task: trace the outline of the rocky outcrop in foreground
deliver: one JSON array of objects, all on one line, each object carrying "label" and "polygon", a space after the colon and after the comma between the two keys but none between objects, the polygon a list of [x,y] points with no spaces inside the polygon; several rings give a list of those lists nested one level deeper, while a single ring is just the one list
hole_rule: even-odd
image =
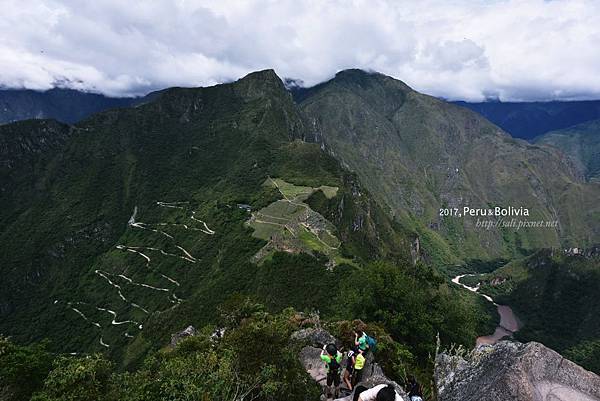
[{"label": "rocky outcrop in foreground", "polygon": [[[322,386],[326,386],[326,372],[324,364],[320,358],[321,350],[324,344],[335,343],[340,347],[342,343],[325,330],[318,328],[308,328],[295,332],[290,339],[307,344],[302,349],[300,353],[299,358],[302,364],[313,379]],[[368,354],[366,363],[364,369],[362,380],[359,384],[369,388],[381,384],[392,384],[403,400],[408,400],[405,391],[395,382],[386,377],[381,368],[373,359],[372,354]],[[352,395],[342,382],[342,397],[334,401],[352,401]],[[342,362],[342,366],[346,366],[346,352]]]},{"label": "rocky outcrop in foreground", "polygon": [[600,401],[600,377],[584,369],[541,344],[533,342],[525,344],[514,342],[502,341],[492,345],[481,345],[466,356],[457,355],[439,354],[436,359],[435,376],[439,401],[502,401],[506,400],[533,401]]}]

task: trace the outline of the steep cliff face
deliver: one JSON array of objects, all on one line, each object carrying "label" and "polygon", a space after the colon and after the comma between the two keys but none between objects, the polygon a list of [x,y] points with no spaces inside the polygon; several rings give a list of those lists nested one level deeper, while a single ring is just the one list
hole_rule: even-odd
[{"label": "steep cliff face", "polygon": [[478,347],[466,356],[459,356],[442,353],[436,357],[435,376],[439,401],[506,401],[510,400],[529,401],[600,401],[600,377],[582,368],[541,344],[533,342],[525,344],[503,341],[491,346],[487,345]]},{"label": "steep cliff face", "polygon": [[47,166],[50,160],[60,154],[76,129],[53,120],[28,120],[7,125],[0,127],[0,221],[5,222],[5,218],[14,214],[22,205],[24,199],[30,200],[40,194],[47,186]]},{"label": "steep cliff face", "polygon": [[40,120],[38,121],[24,121],[5,126],[0,132],[0,169],[5,172],[32,165],[45,154],[59,149],[65,144],[71,133],[72,129],[67,125],[58,122],[54,120]]}]

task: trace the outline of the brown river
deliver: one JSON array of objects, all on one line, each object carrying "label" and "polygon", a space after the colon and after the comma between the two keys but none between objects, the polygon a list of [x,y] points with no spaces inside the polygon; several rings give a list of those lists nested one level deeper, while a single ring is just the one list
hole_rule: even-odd
[{"label": "brown river", "polygon": [[475,274],[466,274],[457,276],[452,279],[452,282],[459,285],[468,290],[476,293],[495,305],[500,316],[500,322],[493,334],[484,336],[477,337],[476,341],[476,345],[485,344],[493,344],[501,339],[505,337],[511,337],[514,333],[518,331],[521,326],[517,317],[509,306],[505,305],[500,305],[494,302],[492,298],[484,294],[479,293],[479,284],[475,287],[471,287],[461,283],[460,278],[467,276],[472,276]]}]

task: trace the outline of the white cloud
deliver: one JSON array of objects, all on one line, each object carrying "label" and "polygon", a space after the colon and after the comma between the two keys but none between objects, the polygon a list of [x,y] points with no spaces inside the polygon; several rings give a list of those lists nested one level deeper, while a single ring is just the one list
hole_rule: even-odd
[{"label": "white cloud", "polygon": [[353,67],[376,70],[402,80],[418,90],[434,95],[457,99],[480,100],[489,94],[505,100],[600,98],[600,11],[600,2],[591,0],[537,0],[491,1],[487,0],[367,1],[270,0],[222,1],[162,0],[144,1],[98,0],[91,2],[72,0],[4,0],[0,17],[0,85],[44,89],[57,84],[99,91],[113,95],[138,94],[166,86],[200,86],[231,80],[257,69],[274,68],[280,76],[300,79],[310,85],[332,77],[338,70]]}]

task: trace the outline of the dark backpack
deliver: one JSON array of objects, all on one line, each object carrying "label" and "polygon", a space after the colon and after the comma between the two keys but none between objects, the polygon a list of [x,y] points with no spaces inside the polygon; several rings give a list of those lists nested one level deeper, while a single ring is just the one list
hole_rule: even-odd
[{"label": "dark backpack", "polygon": [[331,360],[328,365],[329,369],[330,372],[334,372],[339,371],[339,370],[341,367],[340,363],[337,360],[337,354],[334,356],[330,356]]},{"label": "dark backpack", "polygon": [[410,384],[409,394],[408,392],[409,397],[416,396],[422,397],[422,389],[421,385],[417,382],[416,381]]}]

